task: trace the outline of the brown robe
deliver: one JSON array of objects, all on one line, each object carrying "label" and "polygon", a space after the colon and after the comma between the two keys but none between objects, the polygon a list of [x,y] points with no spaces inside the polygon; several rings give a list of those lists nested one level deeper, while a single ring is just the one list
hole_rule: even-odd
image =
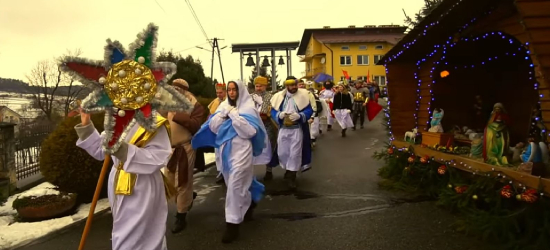
[{"label": "brown robe", "polygon": [[[167,165],[168,170],[173,173],[176,173],[177,168],[185,168],[189,167],[193,168],[192,163],[190,167],[189,156],[193,155],[193,159],[195,153],[190,144],[192,137],[200,128],[204,120],[205,114],[204,116],[205,109],[196,99],[190,92],[186,91],[185,94],[190,100],[193,105],[194,102],[194,107],[190,113],[182,112],[170,113],[168,116],[171,124],[172,134],[172,145],[174,149],[173,155]],[[189,178],[185,171],[178,171],[178,186],[187,182]],[[194,164],[194,158],[192,162]]]}]

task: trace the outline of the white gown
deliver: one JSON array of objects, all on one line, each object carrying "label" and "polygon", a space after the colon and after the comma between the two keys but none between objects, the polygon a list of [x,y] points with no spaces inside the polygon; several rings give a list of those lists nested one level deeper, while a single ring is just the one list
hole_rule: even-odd
[{"label": "white gown", "polygon": [[[303,133],[302,129],[298,128],[290,129],[285,128],[281,128],[279,131],[278,138],[277,142],[279,146],[277,151],[279,159],[280,164],[283,169],[291,171],[300,171],[302,167],[301,163],[302,161]],[[290,113],[300,113],[294,102],[293,98],[290,98],[283,110]]]},{"label": "white gown", "polygon": [[[221,145],[215,152],[216,165],[218,170],[224,175],[224,179],[227,187],[225,211],[226,222],[234,224],[240,224],[243,220],[246,212],[251,204],[251,194],[248,190],[252,182],[254,175],[254,171],[252,158],[252,144],[250,140],[256,133],[256,129],[252,126],[243,117],[231,117],[233,126],[238,135],[232,139],[230,158],[231,169],[229,173],[223,171],[222,159],[221,155],[226,144]],[[220,126],[224,120],[219,113],[212,118],[209,125],[210,129],[213,133],[217,134]]]},{"label": "white gown", "polygon": [[[168,208],[163,179],[160,169],[167,164],[171,151],[170,141],[166,129],[161,127],[153,139],[144,148],[139,148],[133,145],[128,145],[128,153],[123,168],[126,172],[137,174],[137,178],[132,195],[114,195],[114,181],[116,173],[116,168],[112,167],[108,180],[108,196],[113,215],[112,250],[167,250],[165,236]],[[77,146],[85,150],[93,157],[98,160],[103,160],[105,155],[102,149],[102,137],[94,127],[94,132],[87,138],[77,141]],[[130,140],[139,127],[137,123],[129,132],[125,142]],[[115,167],[120,162],[116,157],[111,157]]]},{"label": "white gown", "polygon": [[[319,95],[320,100],[325,101],[325,103],[328,99],[331,103],[333,99],[335,94],[332,90],[324,89],[326,90],[321,91]],[[326,114],[327,123],[328,125],[332,125],[334,121],[334,119],[331,114],[331,111],[329,105],[326,105],[327,109],[327,116]],[[324,106],[323,108],[325,108]]]},{"label": "white gown", "polygon": [[[256,135],[257,131],[246,119],[239,115],[243,113],[256,117],[261,128],[265,132],[265,128],[257,110],[254,102],[249,94],[246,90],[246,86],[238,81],[239,95],[237,100],[236,109],[238,113],[229,113],[228,118],[232,120],[232,125],[238,135],[231,140],[231,149],[229,162],[231,166],[230,171],[224,171],[222,153],[227,143],[225,143],[215,150],[215,156],[217,169],[223,174],[227,188],[225,204],[225,215],[227,223],[238,224],[242,223],[245,215],[252,202],[252,197],[249,189],[252,183],[254,176],[254,165],[264,165],[268,163],[271,158],[271,152],[264,149],[260,155],[253,157],[253,146],[250,139]],[[217,135],[220,127],[224,121],[221,112],[229,106],[227,98],[218,108],[215,115],[210,119],[209,128],[213,133]],[[269,145],[269,140],[266,132],[265,141],[265,146]]]}]

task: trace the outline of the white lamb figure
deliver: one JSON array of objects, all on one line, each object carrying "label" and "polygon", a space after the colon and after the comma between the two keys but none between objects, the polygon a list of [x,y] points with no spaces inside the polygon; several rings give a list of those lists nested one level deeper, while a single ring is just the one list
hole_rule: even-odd
[{"label": "white lamb figure", "polygon": [[415,139],[417,135],[417,128],[415,128],[411,131],[407,131],[405,134],[404,140],[407,141],[407,138],[409,138],[413,140],[413,142],[416,142]]},{"label": "white lamb figure", "polygon": [[475,133],[475,130],[474,132],[471,128],[470,130],[467,126],[464,126],[463,129],[464,135],[469,136],[471,134]]}]

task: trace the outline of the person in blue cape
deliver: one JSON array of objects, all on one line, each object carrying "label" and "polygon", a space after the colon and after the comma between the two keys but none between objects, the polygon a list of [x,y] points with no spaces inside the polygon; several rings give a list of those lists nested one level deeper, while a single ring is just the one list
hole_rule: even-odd
[{"label": "person in blue cape", "polygon": [[[311,159],[311,148],[309,126],[308,120],[310,119],[314,111],[310,103],[309,91],[297,88],[298,81],[294,76],[289,76],[285,82],[286,89],[273,95],[271,102],[272,109],[271,116],[279,125],[279,130],[277,142],[277,157],[273,157],[272,160],[281,165],[282,168],[286,170],[284,177],[291,189],[297,188],[296,182],[297,172],[300,171],[304,172],[310,169]],[[271,162],[270,165],[274,166],[278,165]]]},{"label": "person in blue cape", "polygon": [[230,81],[227,85],[227,92],[228,98],[221,103],[214,114],[203,124],[192,140],[193,148],[209,146],[215,148],[216,163],[218,170],[222,173],[227,187],[225,211],[226,223],[226,230],[222,239],[222,243],[229,243],[237,239],[239,235],[239,225],[246,219],[251,219],[253,210],[262,197],[265,190],[265,186],[256,180],[253,170],[253,165],[264,165],[270,162],[271,152],[263,149],[269,144],[269,139],[254,102],[250,96],[245,85],[240,82]]}]

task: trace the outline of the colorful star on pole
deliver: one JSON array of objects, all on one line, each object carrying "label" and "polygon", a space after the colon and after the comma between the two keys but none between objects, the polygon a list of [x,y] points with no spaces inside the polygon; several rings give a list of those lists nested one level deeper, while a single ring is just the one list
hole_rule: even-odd
[{"label": "colorful star on pole", "polygon": [[108,153],[116,152],[128,132],[136,122],[145,129],[152,131],[156,129],[156,119],[158,110],[169,111],[187,111],[191,109],[192,105],[187,98],[169,85],[167,83],[171,76],[176,73],[176,64],[169,62],[155,62],[155,52],[157,41],[158,27],[151,23],[142,33],[138,34],[136,41],[131,44],[127,52],[118,41],[112,41],[108,39],[105,48],[104,61],[97,61],[75,57],[67,57],[62,60],[61,65],[63,70],[77,78],[87,87],[93,90],[82,102],[81,107],[87,112],[105,112],[106,120],[105,125],[104,150]]}]

